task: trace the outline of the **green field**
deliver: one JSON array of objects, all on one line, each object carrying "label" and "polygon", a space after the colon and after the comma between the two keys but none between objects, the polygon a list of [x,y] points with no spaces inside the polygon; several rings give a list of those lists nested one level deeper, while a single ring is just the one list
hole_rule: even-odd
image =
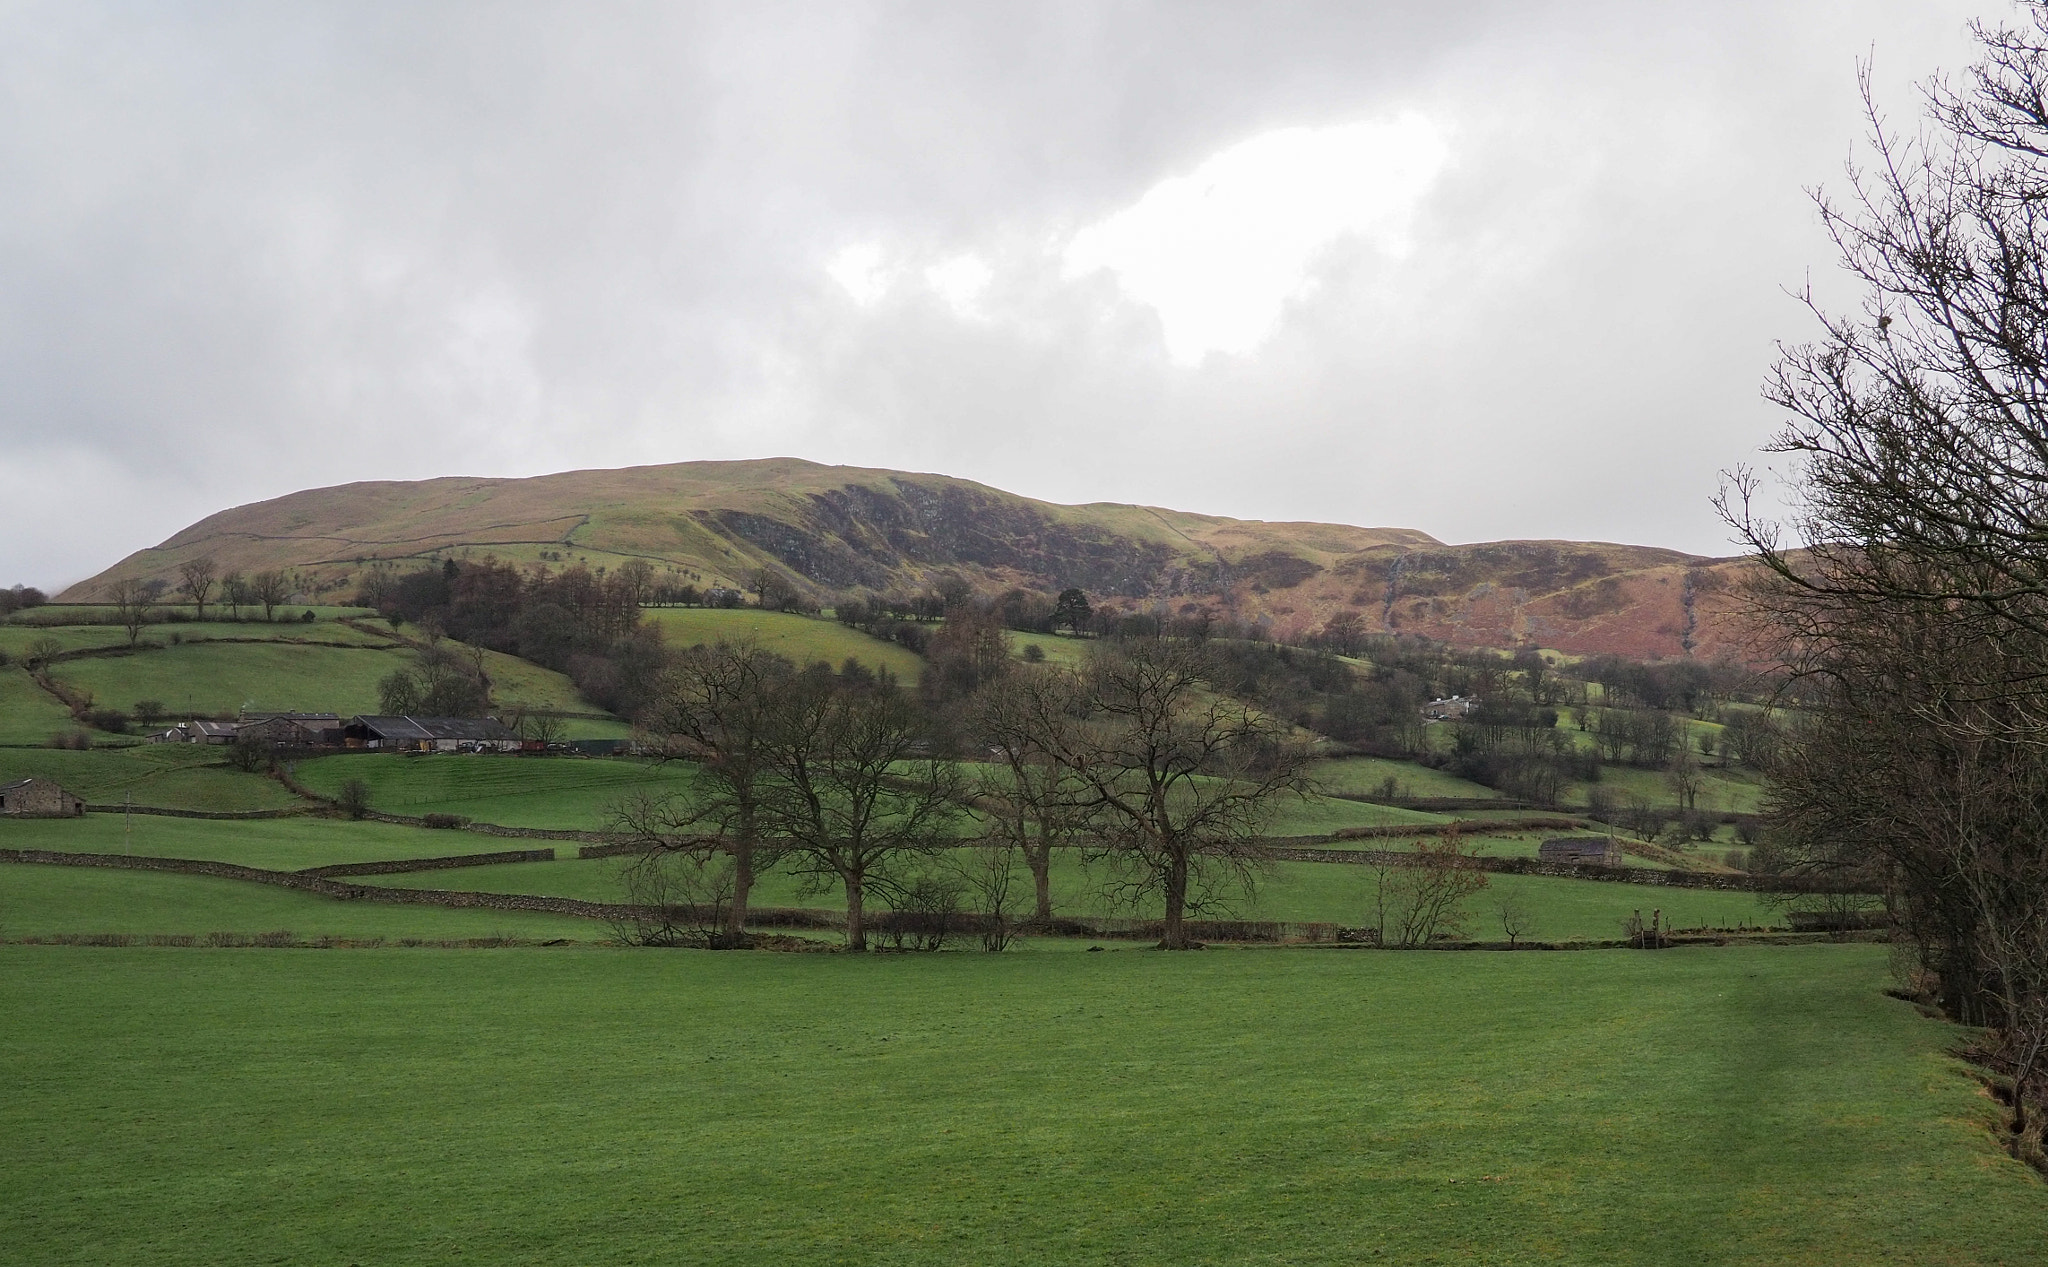
[{"label": "green field", "polygon": [[1441,771],[1411,762],[1369,757],[1348,757],[1318,761],[1311,769],[1312,776],[1329,790],[1357,795],[1377,794],[1387,778],[1396,780],[1398,797],[1498,798],[1498,791]]},{"label": "green field", "polygon": [[7,946],[0,953],[9,1024],[0,1027],[0,1133],[16,1145],[0,1178],[0,1246],[22,1263],[1103,1263],[2019,1264],[2037,1262],[2048,1219],[2041,1181],[1990,1141],[1991,1104],[1946,1051],[1957,1032],[1883,996],[1884,952],[1864,947],[1497,955],[1242,951],[869,957],[560,950],[204,951]]},{"label": "green field", "polygon": [[1013,652],[1021,656],[1027,647],[1038,646],[1046,663],[1073,665],[1084,663],[1090,648],[1097,644],[1092,640],[1062,635],[1006,630],[1005,635]]},{"label": "green field", "polygon": [[897,644],[881,640],[828,619],[754,609],[654,608],[643,611],[643,619],[659,625],[670,646],[684,647],[726,640],[751,639],[762,648],[801,664],[824,661],[836,666],[851,656],[872,667],[886,667],[905,683],[914,683],[921,674],[923,662],[917,655]]},{"label": "green field", "polygon": [[343,754],[298,763],[295,775],[311,791],[333,797],[349,779],[361,779],[370,789],[372,807],[393,814],[453,813],[500,825],[575,830],[602,830],[610,827],[608,807],[626,792],[686,792],[694,786],[694,766],[680,763],[666,766],[638,760],[453,754],[412,758],[386,754]]},{"label": "green field", "polygon": [[[109,813],[73,819],[0,820],[0,847],[201,859],[275,870],[295,870],[338,863],[444,856],[549,847],[560,842],[500,838],[477,833],[315,817],[230,821]],[[568,843],[565,852],[573,858],[576,845]]]},{"label": "green field", "polygon": [[275,780],[263,774],[241,772],[226,765],[224,748],[201,745],[169,744],[134,744],[116,749],[79,752],[42,749],[0,749],[0,783],[31,776],[51,779],[90,803],[119,804],[126,795],[137,805],[211,811],[238,811],[285,808],[304,803]]},{"label": "green field", "polygon": [[69,660],[54,665],[49,676],[72,689],[90,692],[99,706],[128,710],[140,699],[160,700],[174,716],[233,715],[244,707],[279,710],[336,712],[344,716],[378,711],[378,681],[408,663],[408,657],[394,651],[270,643],[242,644],[213,642],[170,646],[126,656]]},{"label": "green field", "polygon": [[[1783,915],[1749,892],[1660,888],[1616,883],[1529,876],[1492,875],[1489,888],[1469,903],[1468,933],[1478,940],[1505,940],[1492,916],[1497,898],[1518,893],[1534,915],[1534,928],[1525,935],[1538,941],[1605,940],[1621,937],[1621,922],[1636,910],[1646,919],[1658,908],[1675,927],[1764,927],[1782,924]],[[1276,864],[1251,901],[1236,902],[1216,916],[1245,919],[1326,922],[1355,927],[1373,923],[1374,869],[1356,864],[1286,862]],[[404,887],[546,894],[599,902],[621,901],[618,861],[611,859],[578,860],[565,850],[558,860],[377,877],[369,883]],[[1055,911],[1074,916],[1158,918],[1157,902],[1138,910],[1111,906],[1100,895],[1100,877],[1069,857],[1061,857],[1052,869]],[[762,876],[753,895],[757,905],[844,909],[843,893],[835,886],[821,893],[805,887],[797,878],[779,871]]]},{"label": "green field", "polygon": [[[18,938],[41,934],[119,933],[202,936],[215,931],[254,934],[284,929],[301,937],[450,939],[500,937],[536,940],[567,938],[594,941],[610,936],[607,927],[599,921],[529,912],[342,901],[248,882],[207,877],[90,868],[0,864],[0,936]],[[0,1262],[8,1261],[4,1216],[0,1214]],[[9,988],[0,984],[0,1000]],[[10,834],[0,829],[0,842]]]},{"label": "green field", "polygon": [[42,744],[56,734],[73,732],[80,728],[64,705],[38,686],[25,670],[12,666],[0,668],[0,746]]}]

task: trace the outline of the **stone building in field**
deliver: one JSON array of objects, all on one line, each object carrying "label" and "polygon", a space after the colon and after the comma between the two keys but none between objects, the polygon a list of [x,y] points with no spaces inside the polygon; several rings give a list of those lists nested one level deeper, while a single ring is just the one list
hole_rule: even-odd
[{"label": "stone building in field", "polygon": [[344,729],[347,747],[389,751],[436,752],[518,752],[524,744],[519,735],[494,719],[477,719],[366,715],[353,718]]},{"label": "stone building in field", "polygon": [[1610,838],[1554,838],[1544,841],[1539,847],[1539,860],[1545,862],[1614,867],[1624,866],[1623,852],[1618,842]]},{"label": "stone building in field", "polygon": [[49,780],[32,777],[0,785],[0,817],[75,817],[84,814],[84,801]]}]

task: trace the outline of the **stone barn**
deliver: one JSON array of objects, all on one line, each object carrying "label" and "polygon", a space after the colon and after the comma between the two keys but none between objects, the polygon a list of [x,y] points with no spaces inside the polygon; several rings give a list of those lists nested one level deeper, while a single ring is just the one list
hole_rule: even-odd
[{"label": "stone barn", "polygon": [[84,814],[84,801],[49,780],[32,777],[0,785],[0,817],[75,817]]},{"label": "stone barn", "polygon": [[1622,848],[1612,838],[1554,838],[1543,842],[1539,847],[1539,858],[1542,862],[1615,867],[1624,866]]}]

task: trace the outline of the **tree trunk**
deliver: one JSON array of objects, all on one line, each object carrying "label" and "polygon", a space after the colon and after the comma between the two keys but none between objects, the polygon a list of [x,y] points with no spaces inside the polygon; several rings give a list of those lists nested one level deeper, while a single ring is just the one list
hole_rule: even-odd
[{"label": "tree trunk", "polygon": [[1025,857],[1033,877],[1035,889],[1035,908],[1034,919],[1042,922],[1050,920],[1053,912],[1050,898],[1049,877],[1050,844],[1041,839],[1037,844],[1026,844]]},{"label": "tree trunk", "polygon": [[1184,950],[1192,947],[1186,931],[1184,916],[1188,877],[1188,863],[1184,853],[1176,851],[1168,865],[1165,881],[1165,915],[1163,936],[1158,948],[1169,950]]},{"label": "tree trunk", "polygon": [[734,866],[734,889],[726,920],[726,926],[720,938],[720,946],[729,950],[745,946],[745,926],[750,892],[754,882],[753,845],[750,839],[743,838],[735,842],[732,851]]},{"label": "tree trunk", "polygon": [[867,949],[864,924],[864,877],[859,873],[846,873],[844,879],[847,903],[846,948],[853,951],[863,951]]}]

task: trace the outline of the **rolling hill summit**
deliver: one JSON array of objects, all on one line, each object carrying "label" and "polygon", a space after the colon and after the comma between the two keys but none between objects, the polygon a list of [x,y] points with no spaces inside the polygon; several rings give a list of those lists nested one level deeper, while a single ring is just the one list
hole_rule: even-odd
[{"label": "rolling hill summit", "polygon": [[1299,636],[1338,621],[1363,633],[1406,633],[1464,646],[1541,646],[1578,654],[1711,657],[1734,652],[1732,589],[1743,563],[1650,547],[1552,540],[1447,545],[1418,530],[1244,520],[1117,503],[1057,506],[957,478],[777,458],[576,471],[529,478],[363,482],[310,490],[222,511],[66,590],[64,601],[100,600],[120,580],[174,579],[181,562],[207,555],[229,570],[291,569],[307,597],[351,594],[371,570],[437,559],[494,557],[510,563],[613,567],[635,558],[653,565],[657,585],[750,590],[769,578],[811,599],[921,587],[951,571],[981,590],[1077,588],[1128,608],[1183,614],[1206,609],[1267,625],[1277,638]]}]

